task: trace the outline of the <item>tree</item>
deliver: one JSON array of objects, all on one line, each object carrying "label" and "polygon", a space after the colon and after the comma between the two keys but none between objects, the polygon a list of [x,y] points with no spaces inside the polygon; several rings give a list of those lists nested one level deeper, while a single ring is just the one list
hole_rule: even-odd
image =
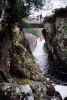
[{"label": "tree", "polygon": [[37,7],[35,8],[40,8],[44,5],[45,1],[46,0],[26,0],[26,1],[29,5],[33,4]]}]

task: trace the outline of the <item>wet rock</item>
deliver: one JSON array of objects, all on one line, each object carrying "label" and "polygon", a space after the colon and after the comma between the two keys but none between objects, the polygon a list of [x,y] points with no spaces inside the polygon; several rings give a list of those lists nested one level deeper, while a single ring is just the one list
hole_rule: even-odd
[{"label": "wet rock", "polygon": [[67,17],[66,12],[67,12],[67,8],[58,8],[60,9],[56,9],[54,15],[52,15],[48,17],[46,17],[44,21],[45,21],[44,24],[45,31],[44,32],[44,37],[46,34],[46,41],[48,48],[48,52],[49,66],[50,66],[49,68],[49,72],[50,74],[55,76],[57,78],[63,81],[66,81],[67,80],[65,76],[67,75],[67,47],[66,43],[67,39],[66,32],[67,34],[66,30],[67,26],[66,28],[67,21]]},{"label": "wet rock", "polygon": [[[8,83],[2,83],[1,85],[0,83],[1,88],[0,89],[2,91],[2,95],[1,93],[0,96],[1,98],[2,96],[8,98],[7,100],[25,100],[23,99],[30,100],[34,100],[34,98],[31,87],[27,84],[28,85],[21,85]],[[3,100],[5,100],[4,98]]]},{"label": "wet rock", "polygon": [[32,86],[32,90],[34,95],[34,99],[37,100],[46,100],[46,94],[47,90],[46,85],[45,85],[41,82],[33,82],[31,88]]},{"label": "wet rock", "polygon": [[27,78],[33,80],[40,80],[41,78],[41,72],[38,65],[36,64],[32,55],[28,50],[26,47],[25,42],[28,42],[25,40],[24,33],[20,31],[18,26],[16,25],[13,31],[14,32],[13,41],[13,46],[11,51],[10,52],[11,57],[10,72],[12,76],[22,78]]}]

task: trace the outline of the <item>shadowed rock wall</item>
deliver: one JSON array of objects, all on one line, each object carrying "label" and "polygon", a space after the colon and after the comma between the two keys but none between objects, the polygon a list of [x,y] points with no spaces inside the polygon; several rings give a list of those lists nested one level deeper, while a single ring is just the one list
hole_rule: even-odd
[{"label": "shadowed rock wall", "polygon": [[44,20],[44,27],[46,30],[47,35],[47,39],[46,42],[48,46],[49,62],[50,66],[49,71],[50,69],[53,74],[58,72],[58,78],[60,74],[61,75],[63,76],[63,80],[64,78],[67,73],[67,56],[65,52],[66,49],[64,45],[66,45],[64,43],[66,42],[66,38],[64,37],[65,31],[64,29],[65,25],[65,24],[67,21],[66,16],[67,18],[66,10],[67,12],[67,8],[63,8],[56,10],[54,15],[50,16],[51,17],[46,17]]}]

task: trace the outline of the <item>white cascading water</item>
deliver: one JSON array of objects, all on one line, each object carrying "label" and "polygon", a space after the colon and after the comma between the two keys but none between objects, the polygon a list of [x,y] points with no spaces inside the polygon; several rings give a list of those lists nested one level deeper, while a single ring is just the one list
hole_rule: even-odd
[{"label": "white cascading water", "polygon": [[44,48],[45,41],[42,37],[42,40],[41,38],[37,38],[36,41],[36,46],[33,52],[32,53],[35,58],[36,63],[39,65],[40,69],[42,72],[42,73],[46,73],[48,69],[48,55],[46,51],[46,48]]},{"label": "white cascading water", "polygon": [[1,22],[4,18],[5,10],[3,8],[2,13],[0,19],[0,24]]}]

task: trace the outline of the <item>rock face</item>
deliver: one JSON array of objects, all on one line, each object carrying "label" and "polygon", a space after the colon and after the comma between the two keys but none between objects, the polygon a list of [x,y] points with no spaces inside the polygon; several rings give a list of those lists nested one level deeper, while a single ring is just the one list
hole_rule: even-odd
[{"label": "rock face", "polygon": [[9,84],[11,83],[2,83],[1,85],[0,83],[1,88],[0,92],[1,91],[0,95],[0,99],[4,98],[2,99],[5,100],[5,99],[8,100],[25,100],[23,99],[30,100],[34,100],[34,98],[31,87],[27,84],[25,85],[11,84],[13,83]]},{"label": "rock face", "polygon": [[26,78],[34,80],[40,80],[41,78],[41,73],[38,65],[36,64],[32,55],[29,51],[30,50],[26,39],[25,38],[24,34],[20,29],[20,28],[17,24],[13,26],[12,31],[11,30],[12,38],[10,35],[9,37],[9,32],[10,32],[8,29],[7,31],[7,26],[3,26],[3,30],[1,29],[0,31],[3,31],[1,35],[2,35],[1,38],[2,38],[0,42],[1,49],[0,50],[1,55],[0,56],[0,76],[3,77],[4,81],[8,81],[10,77],[9,76],[13,77],[14,79],[14,77],[19,78]]},{"label": "rock face", "polygon": [[45,85],[41,82],[33,82],[31,88],[32,86],[32,90],[34,95],[34,99],[36,100],[49,100],[47,99],[46,99],[47,95],[47,89],[46,85]]},{"label": "rock face", "polygon": [[62,8],[57,10],[56,10],[54,15],[50,16],[51,17],[46,17],[44,21],[45,24],[44,25],[45,31],[46,29],[47,38],[46,42],[48,46],[49,59],[50,69],[52,73],[56,73],[56,70],[58,72],[58,76],[60,79],[61,74],[63,78],[64,78],[67,72],[67,47],[66,43],[67,43],[66,27],[64,26],[66,26],[67,18],[66,19],[67,15],[66,13],[67,9],[67,8]]},{"label": "rock face", "polygon": [[28,50],[26,47],[27,46],[25,42],[26,42],[24,35],[24,33],[19,31],[19,28],[17,27],[15,27],[13,31],[14,31],[13,42],[13,49],[12,47],[13,50],[9,53],[13,54],[10,56],[12,57],[11,60],[10,72],[11,74],[16,76],[20,78],[20,77],[25,78],[36,80],[39,80],[41,76],[39,68],[40,67],[36,65],[34,59],[32,55]]}]

